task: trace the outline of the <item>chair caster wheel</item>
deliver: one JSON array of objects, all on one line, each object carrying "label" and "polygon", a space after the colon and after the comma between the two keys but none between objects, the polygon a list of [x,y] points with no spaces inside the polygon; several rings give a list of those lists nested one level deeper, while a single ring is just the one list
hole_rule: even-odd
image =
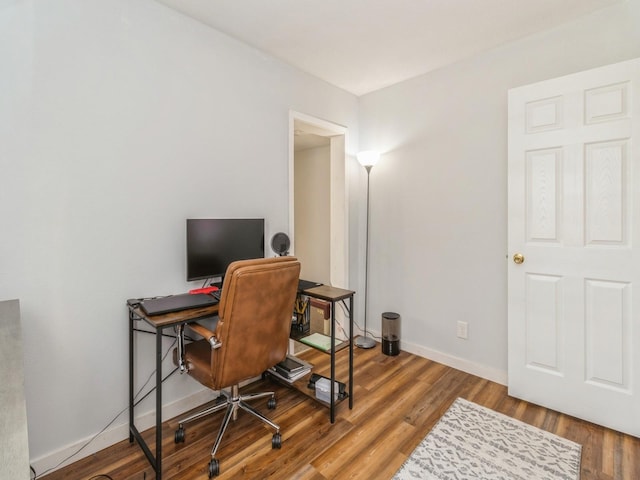
[{"label": "chair caster wheel", "polygon": [[275,397],[272,397],[268,400],[267,405],[268,409],[272,410],[276,408],[277,403]]},{"label": "chair caster wheel", "polygon": [[219,475],[220,472],[219,467],[219,461],[214,458],[209,462],[208,467],[208,478],[212,478]]},{"label": "chair caster wheel", "polygon": [[175,432],[174,439],[175,444],[179,443],[184,443],[185,439],[185,431],[183,427],[179,427]]},{"label": "chair caster wheel", "polygon": [[272,438],[272,449],[280,449],[282,444],[282,440],[281,435],[278,431],[278,433],[275,433]]}]

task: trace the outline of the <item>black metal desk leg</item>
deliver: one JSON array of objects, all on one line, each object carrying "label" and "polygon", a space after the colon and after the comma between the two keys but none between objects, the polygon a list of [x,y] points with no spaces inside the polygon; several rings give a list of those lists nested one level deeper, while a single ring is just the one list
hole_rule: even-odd
[{"label": "black metal desk leg", "polygon": [[156,436],[156,453],[155,460],[156,480],[162,480],[162,337],[163,329],[159,327],[156,331]]},{"label": "black metal desk leg", "polygon": [[331,301],[331,344],[330,367],[331,372],[330,389],[330,419],[331,423],[335,423],[335,400],[334,396],[335,392],[335,331],[336,324],[335,313],[335,301]]},{"label": "black metal desk leg", "polygon": [[134,423],[134,385],[133,372],[134,350],[134,323],[133,312],[129,309],[129,439],[130,443],[133,443],[134,437],[132,430]]},{"label": "black metal desk leg", "polygon": [[354,349],[353,338],[354,321],[353,302],[353,295],[351,295],[349,305],[349,321],[350,325],[349,330],[349,408],[352,409],[353,407],[353,353]]}]

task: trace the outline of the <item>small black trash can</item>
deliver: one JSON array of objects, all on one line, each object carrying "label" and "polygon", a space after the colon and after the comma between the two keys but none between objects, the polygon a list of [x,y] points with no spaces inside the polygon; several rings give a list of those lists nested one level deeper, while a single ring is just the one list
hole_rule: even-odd
[{"label": "small black trash can", "polygon": [[398,313],[390,312],[384,312],[382,315],[382,340],[381,344],[383,354],[390,356],[394,356],[400,354],[400,316]]}]

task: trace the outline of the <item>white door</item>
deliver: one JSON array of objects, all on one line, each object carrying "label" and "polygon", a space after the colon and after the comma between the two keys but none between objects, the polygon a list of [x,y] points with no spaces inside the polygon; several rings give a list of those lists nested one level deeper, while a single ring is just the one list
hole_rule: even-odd
[{"label": "white door", "polygon": [[640,59],[621,63],[514,89],[509,92],[508,229],[508,386],[510,395],[640,437],[640,292],[632,292],[640,286]]}]

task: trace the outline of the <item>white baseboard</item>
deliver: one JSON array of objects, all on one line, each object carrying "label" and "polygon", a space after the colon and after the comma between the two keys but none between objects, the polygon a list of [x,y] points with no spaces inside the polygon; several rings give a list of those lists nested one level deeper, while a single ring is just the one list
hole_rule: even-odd
[{"label": "white baseboard", "polygon": [[507,385],[507,372],[478,364],[474,362],[419,345],[414,344],[407,342],[401,341],[401,349],[406,351],[462,371],[503,385]]},{"label": "white baseboard", "polygon": [[[128,408],[117,419],[125,418],[124,423],[120,423],[110,427],[91,441],[92,435],[60,449],[35,459],[31,459],[31,465],[39,476],[59,469],[121,441],[129,438]],[[203,389],[193,394],[163,406],[163,420],[175,417],[189,410],[217,398],[218,394],[208,389]],[[155,410],[139,415],[135,420],[136,427],[141,432],[155,425]]]}]

